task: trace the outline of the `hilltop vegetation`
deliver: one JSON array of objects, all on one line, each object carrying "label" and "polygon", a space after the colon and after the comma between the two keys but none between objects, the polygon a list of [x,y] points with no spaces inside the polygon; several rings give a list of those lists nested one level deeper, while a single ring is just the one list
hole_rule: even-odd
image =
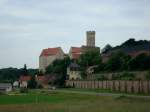
[{"label": "hilltop vegetation", "polygon": [[143,50],[146,51],[150,51],[150,41],[146,40],[141,40],[137,41],[133,38],[130,39],[126,41],[120,45],[113,47],[110,45],[109,44],[105,46],[105,47],[102,51],[102,53],[105,53],[117,51],[122,51],[126,53],[130,52],[134,52]]}]

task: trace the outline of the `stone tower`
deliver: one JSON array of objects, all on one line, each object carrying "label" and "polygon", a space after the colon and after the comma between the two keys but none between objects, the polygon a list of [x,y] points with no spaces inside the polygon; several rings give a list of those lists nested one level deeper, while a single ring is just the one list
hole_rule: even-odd
[{"label": "stone tower", "polygon": [[87,40],[87,45],[85,46],[90,47],[95,47],[95,31],[88,31],[86,32]]}]

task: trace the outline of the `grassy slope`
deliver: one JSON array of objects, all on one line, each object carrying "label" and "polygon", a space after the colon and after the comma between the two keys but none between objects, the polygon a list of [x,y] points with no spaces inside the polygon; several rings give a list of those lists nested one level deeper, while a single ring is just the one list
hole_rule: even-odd
[{"label": "grassy slope", "polygon": [[[150,108],[150,100],[146,99],[142,99],[123,97],[106,97],[102,96],[86,95],[77,94],[63,93],[46,92],[38,93],[32,93],[27,95],[1,96],[0,97],[0,112],[84,112],[82,111],[87,112],[149,112]],[[38,103],[34,103],[37,101],[37,95],[38,97]]]}]

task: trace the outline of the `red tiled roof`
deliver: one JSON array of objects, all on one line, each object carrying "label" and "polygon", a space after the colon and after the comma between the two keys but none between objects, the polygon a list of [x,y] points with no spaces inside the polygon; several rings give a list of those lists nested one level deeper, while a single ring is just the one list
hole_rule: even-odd
[{"label": "red tiled roof", "polygon": [[53,48],[43,49],[43,50],[40,56],[46,56],[55,55],[59,52],[60,48],[61,47],[56,47],[58,48]]},{"label": "red tiled roof", "polygon": [[80,47],[72,47],[71,50],[73,60],[74,59],[78,59],[82,53],[82,48]]},{"label": "red tiled roof", "polygon": [[27,81],[31,80],[31,76],[20,76],[20,81],[22,82],[23,81]]},{"label": "red tiled roof", "polygon": [[43,84],[47,84],[51,81],[53,80],[54,82],[55,78],[54,76],[47,75],[43,75],[45,76],[37,76],[37,81]]},{"label": "red tiled roof", "polygon": [[45,76],[37,76],[37,80],[44,80],[45,78]]},{"label": "red tiled roof", "polygon": [[81,54],[79,54],[73,53],[72,55],[73,59],[79,59],[79,58]]},{"label": "red tiled roof", "polygon": [[82,52],[82,48],[80,47],[72,47],[72,53],[81,53]]}]

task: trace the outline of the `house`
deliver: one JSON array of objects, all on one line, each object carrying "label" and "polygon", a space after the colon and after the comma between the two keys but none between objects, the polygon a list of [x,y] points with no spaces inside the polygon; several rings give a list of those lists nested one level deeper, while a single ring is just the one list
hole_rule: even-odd
[{"label": "house", "polygon": [[68,79],[71,80],[80,80],[81,79],[81,75],[80,66],[79,65],[75,63],[72,63],[68,66],[67,71]]},{"label": "house", "polygon": [[20,82],[20,87],[23,88],[27,88],[28,86],[28,81],[32,80],[31,79],[31,76],[26,76],[22,75],[21,77],[20,75],[19,84]]},{"label": "house", "polygon": [[10,83],[0,83],[0,92],[8,92],[12,91],[12,84]]},{"label": "house", "polygon": [[53,48],[43,49],[43,52],[42,50],[41,54],[39,58],[39,70],[43,72],[44,73],[45,73],[46,67],[53,63],[55,60],[59,59],[63,59],[64,57],[64,53],[62,49],[60,48],[62,47],[55,47],[57,48]]},{"label": "house", "polygon": [[18,88],[19,86],[19,81],[15,81],[13,84],[13,88]]}]

